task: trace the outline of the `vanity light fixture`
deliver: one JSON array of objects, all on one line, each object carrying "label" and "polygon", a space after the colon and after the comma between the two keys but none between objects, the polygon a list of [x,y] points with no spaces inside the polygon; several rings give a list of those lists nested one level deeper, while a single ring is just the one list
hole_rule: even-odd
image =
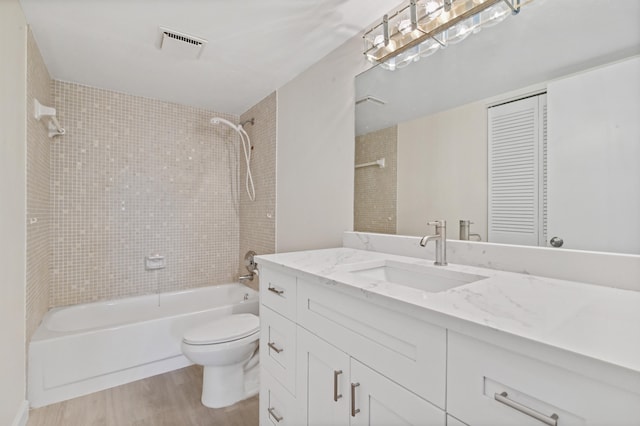
[{"label": "vanity light fixture", "polygon": [[371,63],[380,63],[383,68],[393,70],[401,68],[422,57],[426,57],[451,44],[455,44],[486,27],[492,26],[502,21],[510,15],[519,13],[522,0],[410,0],[409,4],[391,15],[384,15],[382,21],[364,34],[364,54]]}]

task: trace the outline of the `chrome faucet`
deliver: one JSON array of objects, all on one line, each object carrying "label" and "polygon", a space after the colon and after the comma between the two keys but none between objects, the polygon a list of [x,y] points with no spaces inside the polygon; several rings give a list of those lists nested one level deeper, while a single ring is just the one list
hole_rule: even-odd
[{"label": "chrome faucet", "polygon": [[420,246],[425,247],[428,242],[435,239],[435,259],[434,264],[440,266],[447,266],[446,255],[446,220],[435,220],[437,221],[428,222],[428,226],[435,226],[436,230],[436,234],[432,235],[424,236],[420,241]]},{"label": "chrome faucet", "polygon": [[250,281],[254,281],[253,280],[255,274],[252,272],[251,272],[248,274],[239,276],[239,279],[240,283],[245,284]]},{"label": "chrome faucet", "polygon": [[256,252],[251,250],[245,254],[244,259],[244,264],[248,272],[248,274],[243,275],[239,276],[240,283],[245,284],[248,282],[253,281],[254,276],[258,274],[257,265],[254,259]]},{"label": "chrome faucet", "polygon": [[480,234],[470,232],[470,228],[473,223],[469,220],[459,220],[459,231],[460,229],[459,238],[461,240],[472,240],[477,237],[477,241],[482,241]]}]

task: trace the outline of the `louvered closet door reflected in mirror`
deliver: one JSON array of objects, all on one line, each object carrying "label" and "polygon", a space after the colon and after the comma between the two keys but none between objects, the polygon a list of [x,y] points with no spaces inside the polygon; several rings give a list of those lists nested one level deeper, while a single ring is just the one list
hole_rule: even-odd
[{"label": "louvered closet door reflected in mirror", "polygon": [[494,106],[488,109],[488,179],[489,183],[488,222],[488,241],[497,243],[544,246],[546,241],[546,93]]}]

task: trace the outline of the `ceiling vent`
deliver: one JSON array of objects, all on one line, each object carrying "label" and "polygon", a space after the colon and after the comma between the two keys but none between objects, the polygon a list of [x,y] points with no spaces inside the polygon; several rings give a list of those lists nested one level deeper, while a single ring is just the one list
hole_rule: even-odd
[{"label": "ceiling vent", "polygon": [[160,49],[182,59],[199,59],[203,49],[207,42],[207,40],[184,33],[169,29],[164,27],[160,27],[161,40],[160,41]]}]

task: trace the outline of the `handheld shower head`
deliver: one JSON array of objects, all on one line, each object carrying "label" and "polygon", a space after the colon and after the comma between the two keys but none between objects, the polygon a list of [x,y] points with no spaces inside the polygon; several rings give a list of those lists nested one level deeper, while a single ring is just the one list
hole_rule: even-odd
[{"label": "handheld shower head", "polygon": [[240,138],[243,148],[247,171],[245,181],[247,193],[251,201],[255,201],[255,189],[251,172],[250,162],[251,158],[251,152],[252,148],[249,136],[241,124],[236,125],[226,119],[218,117],[215,117],[210,120],[211,124],[217,125],[218,124],[224,124],[236,131]]},{"label": "handheld shower head", "polygon": [[219,124],[221,123],[226,125],[237,131],[238,131],[238,126],[223,118],[217,117],[215,117],[210,120],[211,124],[215,124],[213,125]]}]

